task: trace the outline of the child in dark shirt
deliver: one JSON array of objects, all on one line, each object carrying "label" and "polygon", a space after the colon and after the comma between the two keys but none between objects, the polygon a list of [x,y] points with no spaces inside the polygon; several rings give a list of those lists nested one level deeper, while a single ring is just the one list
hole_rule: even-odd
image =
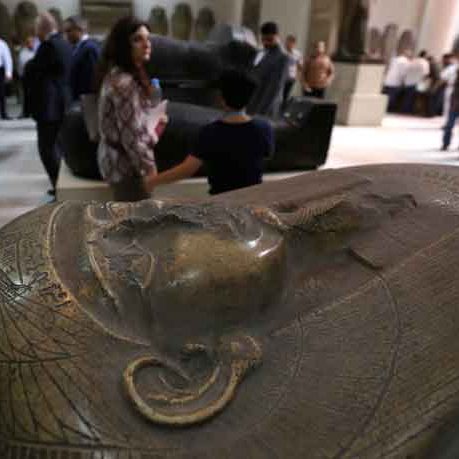
[{"label": "child in dark shirt", "polygon": [[218,83],[225,114],[221,119],[204,127],[201,131],[194,151],[180,164],[151,178],[148,183],[149,189],[192,176],[205,164],[208,171],[208,180],[210,188],[210,194],[217,194],[262,183],[263,165],[263,160],[271,154],[274,148],[274,134],[271,125],[265,121],[252,118],[246,114],[245,109],[251,98],[256,88],[256,84],[247,74],[234,70],[224,72]]}]

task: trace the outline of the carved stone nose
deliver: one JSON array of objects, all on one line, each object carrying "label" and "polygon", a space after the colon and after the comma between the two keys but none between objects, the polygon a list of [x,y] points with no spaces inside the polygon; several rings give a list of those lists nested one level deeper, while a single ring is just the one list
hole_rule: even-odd
[{"label": "carved stone nose", "polygon": [[227,328],[249,321],[274,302],[282,290],[284,275],[284,246],[282,238],[276,234],[262,234],[255,240],[238,240],[221,238],[211,233],[196,232],[182,234],[177,237],[169,263],[162,263],[160,259],[155,270],[153,296],[154,314],[161,329],[172,331],[186,341],[187,337],[206,335],[211,329],[218,337],[224,334]]}]

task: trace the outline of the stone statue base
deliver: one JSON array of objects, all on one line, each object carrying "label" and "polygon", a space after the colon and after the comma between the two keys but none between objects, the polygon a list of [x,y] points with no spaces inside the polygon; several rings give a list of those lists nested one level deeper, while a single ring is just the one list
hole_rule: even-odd
[{"label": "stone statue base", "polygon": [[338,104],[337,122],[344,125],[354,126],[358,125],[363,126],[379,126],[381,123],[387,108],[387,96],[381,94],[382,85],[384,73],[384,65],[377,63],[367,63],[335,62],[336,76],[332,84],[328,93],[328,98],[334,101]]}]

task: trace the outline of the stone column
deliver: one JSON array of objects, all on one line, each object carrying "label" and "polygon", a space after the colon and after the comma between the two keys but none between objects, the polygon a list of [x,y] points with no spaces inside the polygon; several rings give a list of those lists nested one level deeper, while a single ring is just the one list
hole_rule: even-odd
[{"label": "stone column", "polygon": [[422,21],[418,43],[418,50],[424,49],[428,50],[428,52],[436,57],[440,57],[443,53],[451,51],[455,38],[459,32],[459,2],[456,0],[427,0],[427,3]]}]

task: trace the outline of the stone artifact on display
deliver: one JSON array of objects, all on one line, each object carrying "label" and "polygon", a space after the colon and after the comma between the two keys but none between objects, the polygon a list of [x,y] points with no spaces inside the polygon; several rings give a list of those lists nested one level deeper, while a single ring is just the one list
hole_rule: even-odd
[{"label": "stone artifact on display", "polygon": [[444,452],[456,447],[459,400],[459,282],[457,268],[459,249],[459,173],[457,168],[415,165],[382,165],[316,172],[193,203],[146,201],[134,204],[68,202],[44,206],[11,222],[0,231],[0,455],[1,459],[107,458],[126,459],[179,458],[344,458],[445,457]]},{"label": "stone artifact on display", "polygon": [[[155,149],[155,156],[159,170],[164,170],[181,162],[190,152],[194,146],[200,129],[224,115],[218,107],[217,92],[212,82],[228,67],[251,70],[257,51],[250,43],[254,35],[244,28],[219,25],[215,27],[207,43],[186,42],[156,35],[152,37],[152,47],[155,51],[150,62],[149,71],[150,75],[160,79],[164,98],[170,101],[168,107],[169,122],[165,132]],[[301,98],[291,100],[285,109],[282,119],[273,121],[276,132],[276,151],[266,164],[266,170],[273,171],[304,170],[313,169],[325,163],[330,143],[336,112],[336,104],[332,102],[323,102]],[[76,175],[84,178],[100,179],[97,163],[97,144],[91,142],[85,128],[80,106],[76,103],[67,113],[61,133],[61,142],[66,162],[72,172]]]},{"label": "stone artifact on display", "polygon": [[399,26],[396,24],[390,24],[385,27],[383,35],[383,60],[387,65],[396,52],[398,40],[398,36]]},{"label": "stone artifact on display", "polygon": [[50,8],[48,11],[52,16],[55,20],[57,25],[58,31],[62,33],[63,31],[63,24],[64,22],[61,10],[58,8],[52,7],[54,8]]},{"label": "stone artifact on display", "polygon": [[370,29],[368,36],[368,50],[370,58],[375,59],[381,60],[383,52],[383,36],[380,30],[376,27]]},{"label": "stone artifact on display", "polygon": [[15,30],[17,39],[22,43],[28,36],[35,35],[35,25],[36,19],[38,15],[38,11],[37,7],[34,2],[26,1],[22,1],[16,6],[13,17],[14,18]]},{"label": "stone artifact on display", "polygon": [[152,33],[158,35],[167,36],[169,32],[169,24],[165,8],[158,6],[156,6],[151,9],[149,20],[149,23]]},{"label": "stone artifact on display", "polygon": [[403,31],[398,41],[397,48],[397,55],[403,53],[407,51],[412,51],[410,52],[414,53],[416,47],[416,43],[414,35],[412,31],[408,29]]},{"label": "stone artifact on display", "polygon": [[[290,100],[281,119],[271,120],[275,131],[276,146],[272,156],[265,161],[265,171],[277,172],[315,169],[326,162],[336,113],[336,104],[332,102],[299,98]],[[164,171],[182,162],[193,149],[200,131],[204,126],[221,118],[224,114],[222,110],[185,103],[169,102],[167,111],[169,122],[161,140],[155,148],[155,159],[159,171]],[[97,143],[91,142],[86,129],[80,105],[76,104],[66,114],[60,135],[61,145],[66,163],[75,176],[90,179],[101,179],[97,161]],[[200,174],[206,174],[204,169]]]},{"label": "stone artifact on display", "polygon": [[201,41],[205,41],[208,37],[211,31],[214,27],[216,22],[214,12],[209,8],[204,6],[198,13],[195,28],[195,36],[196,40]]},{"label": "stone artifact on display", "polygon": [[105,35],[111,28],[116,21],[121,18],[133,14],[133,4],[132,0],[81,0],[81,13],[89,22],[92,34]]},{"label": "stone artifact on display", "polygon": [[335,57],[336,60],[345,61],[361,61],[368,57],[366,53],[367,35],[367,31],[369,15],[370,0],[341,0],[341,18],[338,37],[338,50]]},{"label": "stone artifact on display", "polygon": [[171,21],[172,36],[179,40],[190,40],[193,26],[193,16],[191,8],[187,3],[180,3],[175,6],[174,12],[172,16]]}]

